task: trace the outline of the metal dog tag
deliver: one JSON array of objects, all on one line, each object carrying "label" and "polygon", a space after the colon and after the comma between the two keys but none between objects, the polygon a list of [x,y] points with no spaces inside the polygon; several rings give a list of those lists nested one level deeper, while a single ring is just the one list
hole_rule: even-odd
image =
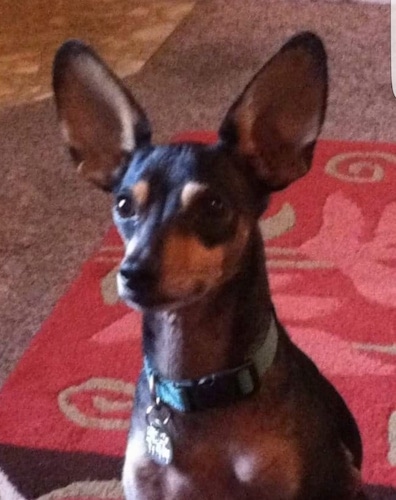
[{"label": "metal dog tag", "polygon": [[154,462],[162,466],[171,464],[173,457],[173,448],[171,440],[161,420],[157,418],[147,425],[145,438],[147,451]]}]

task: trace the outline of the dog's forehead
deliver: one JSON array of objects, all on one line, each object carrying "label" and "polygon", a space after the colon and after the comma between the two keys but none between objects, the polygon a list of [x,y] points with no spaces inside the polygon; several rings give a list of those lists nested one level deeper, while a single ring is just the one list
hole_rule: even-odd
[{"label": "dog's forehead", "polygon": [[176,188],[181,188],[188,183],[193,182],[210,183],[213,179],[218,178],[219,158],[219,152],[213,147],[202,144],[196,144],[184,143],[162,146],[157,146],[138,151],[134,155],[127,170],[122,182],[122,187],[131,187],[142,181],[146,182],[148,186],[159,185],[164,189],[169,190]]}]

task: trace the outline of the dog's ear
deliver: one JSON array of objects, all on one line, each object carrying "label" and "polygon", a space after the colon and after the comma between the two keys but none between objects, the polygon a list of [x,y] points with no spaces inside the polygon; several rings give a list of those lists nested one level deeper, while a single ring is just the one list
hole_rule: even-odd
[{"label": "dog's ear", "polygon": [[326,54],[322,43],[318,37],[312,33],[304,32],[294,37],[282,47],[256,75],[228,112],[219,132],[222,143],[227,147],[233,149],[246,157],[257,178],[262,182],[264,188],[269,191],[282,189],[308,171],[311,165],[315,143],[324,120],[327,98],[327,69]]},{"label": "dog's ear", "polygon": [[143,110],[117,77],[90,47],[79,41],[71,40],[62,45],[56,54],[53,67],[53,85],[58,115],[64,137],[81,174],[88,179],[106,190],[111,190],[113,185],[119,180],[134,149],[149,144],[151,137],[150,125]]}]

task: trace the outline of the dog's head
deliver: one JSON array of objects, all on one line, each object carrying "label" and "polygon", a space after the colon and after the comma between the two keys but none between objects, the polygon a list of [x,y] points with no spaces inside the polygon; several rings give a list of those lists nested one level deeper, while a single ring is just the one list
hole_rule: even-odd
[{"label": "dog's head", "polygon": [[293,38],[274,55],[256,75],[229,110],[219,130],[219,141],[216,145],[184,144],[154,146],[151,142],[151,127],[144,111],[125,87],[91,48],[77,41],[66,42],[59,50],[54,61],[54,87],[58,114],[63,134],[80,173],[94,183],[114,195],[114,220],[124,241],[126,250],[118,276],[119,295],[128,303],[142,308],[173,307],[192,301],[218,288],[237,273],[240,268],[252,234],[257,234],[257,220],[266,205],[269,193],[283,188],[306,173],[311,165],[315,143],[324,119],[327,94],[327,76],[326,55],[321,41],[312,33],[303,33]]}]

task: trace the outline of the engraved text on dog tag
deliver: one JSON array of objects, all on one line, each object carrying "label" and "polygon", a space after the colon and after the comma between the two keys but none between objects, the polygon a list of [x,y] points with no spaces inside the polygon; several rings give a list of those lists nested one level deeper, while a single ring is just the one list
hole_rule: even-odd
[{"label": "engraved text on dog tag", "polygon": [[160,465],[168,465],[172,462],[173,456],[173,449],[171,440],[162,422],[158,419],[155,419],[147,425],[145,438],[147,451],[153,461]]}]

